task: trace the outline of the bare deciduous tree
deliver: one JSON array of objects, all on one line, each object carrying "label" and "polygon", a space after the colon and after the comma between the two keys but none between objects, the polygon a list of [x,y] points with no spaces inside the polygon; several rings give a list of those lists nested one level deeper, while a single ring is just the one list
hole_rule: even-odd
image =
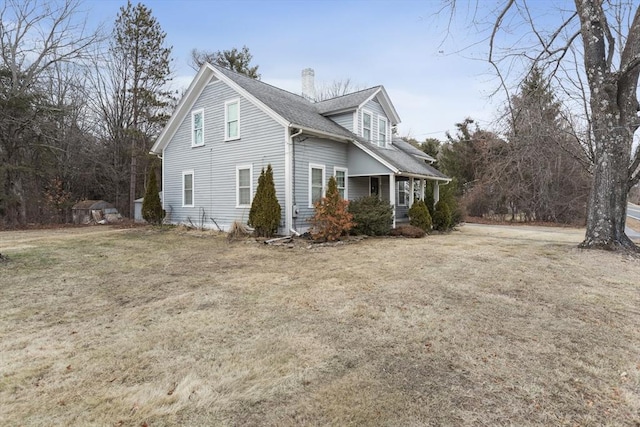
[{"label": "bare deciduous tree", "polygon": [[[498,75],[501,87],[508,93],[512,71],[525,68],[525,73],[537,66],[547,70],[560,88],[573,95],[582,93],[587,114],[585,118],[586,136],[581,142],[591,163],[592,183],[587,212],[587,228],[582,247],[616,250],[639,250],[625,234],[626,213],[628,192],[640,179],[640,150],[632,151],[634,133],[639,128],[637,88],[640,71],[640,7],[630,2],[607,2],[600,0],[575,0],[570,7],[559,8],[553,19],[557,19],[555,28],[544,28],[552,17],[537,21],[538,4],[524,0],[506,0],[491,20],[488,60]],[[516,33],[517,42],[510,44],[505,41],[516,27],[528,27],[528,38]]]},{"label": "bare deciduous tree", "polygon": [[316,91],[316,100],[317,102],[349,94],[364,89],[364,86],[356,84],[349,78],[333,80],[331,83],[326,83],[320,84],[319,88]]},{"label": "bare deciduous tree", "polygon": [[51,149],[50,139],[57,137],[51,133],[53,116],[59,117],[60,113],[47,90],[52,78],[66,78],[61,74],[56,74],[63,68],[57,68],[66,63],[78,63],[88,57],[89,47],[98,40],[97,33],[85,31],[85,20],[80,19],[77,0],[69,0],[50,2],[35,0],[7,0],[0,8],[0,53],[2,60],[0,67],[0,214],[7,226],[23,225],[27,220],[28,187],[37,179],[36,170],[43,153]]}]

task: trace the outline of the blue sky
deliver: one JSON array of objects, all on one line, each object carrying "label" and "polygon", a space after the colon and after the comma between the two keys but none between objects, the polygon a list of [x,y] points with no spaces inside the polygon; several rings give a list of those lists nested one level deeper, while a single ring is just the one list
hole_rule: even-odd
[{"label": "blue sky", "polygon": [[[456,22],[447,36],[448,12],[436,15],[443,2],[406,0],[386,1],[367,0],[337,1],[284,0],[278,1],[148,0],[143,3],[150,8],[167,35],[167,43],[173,47],[175,84],[186,87],[195,73],[188,65],[189,53],[193,48],[204,50],[220,50],[247,45],[253,55],[253,62],[258,65],[263,81],[296,93],[300,93],[300,72],[308,67],[315,69],[316,85],[349,78],[357,85],[365,87],[383,85],[388,92],[402,120],[398,130],[401,136],[409,135],[421,140],[429,137],[444,138],[444,131],[455,129],[455,123],[469,116],[477,120],[483,128],[490,128],[500,106],[499,100],[490,100],[488,96],[498,84],[486,63],[480,60],[487,47],[485,42],[460,54],[454,52],[478,42],[477,30]],[[86,0],[82,7],[90,13],[90,23],[102,22],[110,28],[124,1],[108,0]]]}]

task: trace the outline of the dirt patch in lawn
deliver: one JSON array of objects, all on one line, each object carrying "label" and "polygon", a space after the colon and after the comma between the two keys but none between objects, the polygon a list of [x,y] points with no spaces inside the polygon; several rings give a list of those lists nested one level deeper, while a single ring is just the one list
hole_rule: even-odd
[{"label": "dirt patch in lawn", "polygon": [[20,235],[0,234],[0,252],[9,256],[10,262],[0,264],[0,417],[5,425],[356,425],[632,425],[640,423],[640,323],[640,260],[622,255],[577,249],[583,229],[465,225],[455,232],[418,239],[391,238],[367,239],[342,245],[299,245],[272,247],[248,239],[230,243],[219,233],[145,229],[76,233],[75,229]]}]

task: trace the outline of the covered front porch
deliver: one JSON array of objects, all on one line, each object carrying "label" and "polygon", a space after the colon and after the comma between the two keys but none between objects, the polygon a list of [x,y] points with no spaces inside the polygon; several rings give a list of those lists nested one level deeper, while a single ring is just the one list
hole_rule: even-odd
[{"label": "covered front porch", "polygon": [[434,204],[438,202],[440,194],[440,185],[448,183],[448,180],[440,179],[434,179],[433,177],[399,174],[392,173],[386,174],[360,176],[355,176],[351,175],[349,178],[349,190],[348,199],[353,200],[366,196],[376,195],[382,200],[386,201],[393,207],[393,228],[400,224],[409,222],[408,211],[415,201],[420,200],[425,200],[428,180],[433,183],[433,194]]}]

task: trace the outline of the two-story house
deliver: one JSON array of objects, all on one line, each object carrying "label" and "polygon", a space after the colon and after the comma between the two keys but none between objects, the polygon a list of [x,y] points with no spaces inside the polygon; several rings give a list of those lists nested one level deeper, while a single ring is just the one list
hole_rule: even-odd
[{"label": "two-story house", "polygon": [[[393,135],[392,129],[401,121],[384,87],[378,86],[335,98],[315,103],[306,96],[301,96],[217,66],[205,64],[200,69],[151,151],[162,158],[162,201],[169,222],[198,224],[226,229],[236,220],[246,222],[261,169],[272,164],[277,197],[282,208],[281,234],[304,231],[309,228],[308,218],[313,215],[313,203],[323,196],[330,176],[335,176],[341,193],[345,199],[353,200],[363,196],[376,195],[389,202],[394,209],[394,223],[405,220],[407,211],[415,197],[423,197],[426,180],[434,180],[437,200],[439,184],[451,181],[431,165],[434,159]],[[305,70],[303,88],[313,86],[311,70]]]}]

